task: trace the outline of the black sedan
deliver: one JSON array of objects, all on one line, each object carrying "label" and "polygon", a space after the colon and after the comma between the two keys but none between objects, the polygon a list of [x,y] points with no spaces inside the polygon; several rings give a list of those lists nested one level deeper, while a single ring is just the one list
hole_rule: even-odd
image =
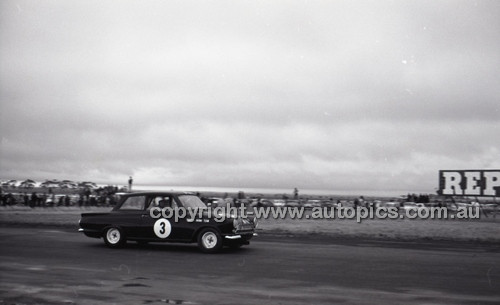
[{"label": "black sedan", "polygon": [[81,213],[80,227],[79,231],[89,237],[98,238],[103,238],[106,245],[110,247],[119,247],[124,245],[128,239],[139,243],[158,242],[173,242],[192,243],[196,242],[201,250],[206,253],[218,252],[223,246],[238,247],[249,244],[250,239],[255,235],[256,219],[236,214],[236,209],[217,211],[210,209],[194,194],[182,192],[142,192],[122,194],[119,203],[108,213]]}]

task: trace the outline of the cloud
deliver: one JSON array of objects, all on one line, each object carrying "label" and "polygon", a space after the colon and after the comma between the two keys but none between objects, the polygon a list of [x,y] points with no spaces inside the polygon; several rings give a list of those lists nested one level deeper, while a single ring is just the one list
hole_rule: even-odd
[{"label": "cloud", "polygon": [[434,191],[438,170],[449,168],[498,168],[500,147],[493,139],[498,138],[500,112],[498,76],[500,65],[498,33],[500,7],[495,2],[384,2],[375,4],[370,2],[231,2],[202,4],[191,2],[124,2],[119,7],[106,2],[18,2],[4,1],[0,12],[0,60],[1,144],[0,167],[3,178],[66,178],[116,183],[133,174],[136,182],[178,185],[331,189]]}]

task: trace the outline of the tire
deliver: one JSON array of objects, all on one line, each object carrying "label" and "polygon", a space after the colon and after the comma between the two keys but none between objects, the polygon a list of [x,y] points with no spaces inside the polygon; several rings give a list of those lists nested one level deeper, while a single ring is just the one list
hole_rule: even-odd
[{"label": "tire", "polygon": [[104,235],[104,241],[107,246],[113,248],[117,248],[122,247],[125,243],[126,242],[125,237],[123,233],[119,228],[115,227],[110,227],[105,230]]},{"label": "tire", "polygon": [[198,238],[198,246],[201,251],[205,253],[215,253],[217,252],[222,248],[223,244],[222,236],[220,234],[217,230],[210,228],[206,228],[199,233]]}]

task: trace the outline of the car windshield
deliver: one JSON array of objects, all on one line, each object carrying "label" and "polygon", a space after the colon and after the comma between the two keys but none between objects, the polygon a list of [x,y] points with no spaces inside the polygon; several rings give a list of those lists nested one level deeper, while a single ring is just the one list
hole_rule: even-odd
[{"label": "car windshield", "polygon": [[206,205],[200,199],[200,198],[194,195],[180,195],[178,197],[181,202],[183,207],[187,208],[191,208],[195,209],[196,208],[206,208]]}]

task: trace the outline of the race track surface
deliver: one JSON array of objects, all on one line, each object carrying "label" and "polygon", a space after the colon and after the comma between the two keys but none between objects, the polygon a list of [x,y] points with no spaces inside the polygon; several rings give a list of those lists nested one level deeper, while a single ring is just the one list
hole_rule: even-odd
[{"label": "race track surface", "polygon": [[257,237],[251,245],[238,250],[227,250],[215,255],[202,254],[195,245],[150,244],[143,247],[131,242],[123,249],[107,249],[101,239],[92,239],[66,229],[1,227],[0,270],[0,304],[386,304],[500,304],[500,249],[498,245],[472,244],[439,244],[372,242],[353,241],[341,242],[327,239],[301,240],[281,240],[277,238]]}]

